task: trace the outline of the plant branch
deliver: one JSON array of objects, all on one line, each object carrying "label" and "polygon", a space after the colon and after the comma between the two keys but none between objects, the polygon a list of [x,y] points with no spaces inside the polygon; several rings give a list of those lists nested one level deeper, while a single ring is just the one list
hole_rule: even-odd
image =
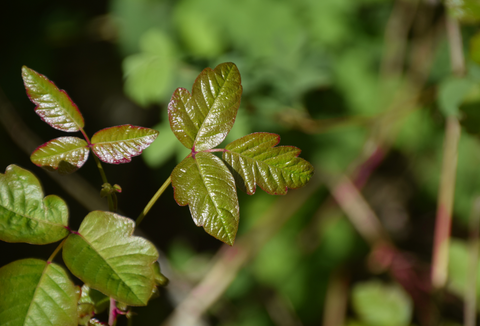
[{"label": "plant branch", "polygon": [[[108,184],[108,181],[102,165],[99,159],[96,155],[93,155],[94,158],[96,163],[97,167],[99,170],[102,180],[104,184]],[[116,211],[116,206],[112,197],[112,195],[110,192],[107,196],[108,201],[109,211],[114,212]]]},{"label": "plant branch", "polygon": [[150,210],[166,189],[170,184],[171,182],[171,176],[169,176],[169,177],[150,200],[142,212],[138,217],[136,220],[136,228],[139,225]]},{"label": "plant branch", "polygon": [[[457,116],[449,116],[446,120],[446,127],[443,154],[440,187],[438,197],[437,212],[434,239],[433,257],[431,274],[432,284],[434,288],[439,289],[444,287],[447,281],[448,253],[454,195],[456,177],[458,144],[460,139],[461,129]],[[460,30],[458,23],[455,19],[447,15],[446,24],[450,48],[452,72],[457,75],[463,75],[465,68]]]},{"label": "plant branch", "polygon": [[67,238],[65,238],[57,247],[48,259],[47,262],[47,263],[51,263],[55,257],[61,249],[63,246]]}]

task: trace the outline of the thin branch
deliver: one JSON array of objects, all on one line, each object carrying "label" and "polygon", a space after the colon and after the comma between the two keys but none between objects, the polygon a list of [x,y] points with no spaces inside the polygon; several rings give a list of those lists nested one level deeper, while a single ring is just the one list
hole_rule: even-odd
[{"label": "thin branch", "polygon": [[153,206],[163,193],[170,184],[171,182],[171,176],[169,176],[169,177],[150,200],[142,212],[136,220],[136,228],[140,224]]}]

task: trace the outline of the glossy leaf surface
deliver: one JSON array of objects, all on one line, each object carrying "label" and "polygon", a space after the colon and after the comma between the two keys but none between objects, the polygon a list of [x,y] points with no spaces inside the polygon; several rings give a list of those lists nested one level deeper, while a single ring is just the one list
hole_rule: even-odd
[{"label": "glossy leaf surface", "polygon": [[77,308],[78,294],[75,286],[61,266],[37,259],[22,259],[0,268],[0,288],[2,292],[0,299],[0,325],[19,326],[54,325],[77,326]]},{"label": "glossy leaf surface", "polygon": [[239,216],[239,209],[237,196],[234,179],[230,172],[223,162],[217,157],[211,153],[205,152],[201,152],[192,157],[188,157],[181,162],[172,172],[172,184],[174,188],[174,196],[178,204],[183,206],[188,204],[193,219],[197,226],[203,226],[206,232],[218,239],[230,245],[233,245],[238,226]]},{"label": "glossy leaf surface", "polygon": [[223,154],[223,158],[233,170],[238,184],[243,189],[249,194],[255,193],[257,184],[265,191],[270,194],[277,194],[282,195],[287,193],[288,188],[294,189],[304,186],[312,176],[314,170],[312,165],[304,159],[297,157],[302,150],[292,146],[284,146],[274,147],[280,142],[280,136],[269,133],[253,133],[237,140],[227,145]]},{"label": "glossy leaf surface", "polygon": [[51,170],[57,170],[59,173],[64,174],[72,173],[82,166],[87,161],[90,150],[86,141],[76,137],[60,137],[45,143],[37,148],[30,157],[32,162],[38,166]]},{"label": "glossy leaf surface", "polygon": [[92,149],[97,157],[104,162],[114,164],[126,163],[130,162],[132,157],[137,156],[155,140],[158,135],[158,131],[152,129],[129,125],[122,125],[108,128],[101,130],[94,134],[91,140],[92,144]]},{"label": "glossy leaf surface", "polygon": [[59,90],[57,86],[46,77],[23,65],[22,70],[22,76],[27,93],[31,101],[37,105],[35,111],[41,118],[44,121],[54,128],[68,132],[73,132],[78,131],[84,127],[84,119],[77,107],[64,90]]},{"label": "glossy leaf surface", "polygon": [[60,198],[54,195],[50,195],[45,197],[39,181],[34,174],[26,170],[15,165],[11,165],[7,167],[5,174],[0,174],[0,239],[9,242],[24,242],[34,244],[45,244],[55,242],[67,236],[68,232],[65,227],[68,225],[68,209],[66,203]]},{"label": "glossy leaf surface", "polygon": [[120,302],[130,305],[146,305],[150,297],[155,284],[153,264],[158,258],[158,254],[153,244],[140,237],[132,236],[135,224],[131,219],[109,212],[95,211],[88,214],[83,221],[78,232],[70,235],[63,246],[63,258],[66,265],[72,273],[90,287],[96,289]]},{"label": "glossy leaf surface", "polygon": [[239,106],[242,92],[241,79],[238,69],[233,63],[224,63],[217,66],[214,70],[206,67],[195,80],[191,95],[185,88],[179,88],[175,91],[169,104],[169,119],[171,128],[175,135],[184,146],[197,152],[213,148],[221,143],[233,126]]}]

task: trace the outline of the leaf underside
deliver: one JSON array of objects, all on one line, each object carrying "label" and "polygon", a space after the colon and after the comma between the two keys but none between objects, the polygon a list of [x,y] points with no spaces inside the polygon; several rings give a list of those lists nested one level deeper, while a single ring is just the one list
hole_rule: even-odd
[{"label": "leaf underside", "polygon": [[304,186],[311,178],[314,170],[312,165],[304,159],[297,157],[302,150],[292,146],[284,146],[274,147],[280,142],[280,136],[275,134],[263,133],[254,133],[243,137],[227,145],[223,154],[223,158],[235,176],[237,184],[249,194],[255,193],[257,184],[265,191],[270,194],[281,195],[287,194],[288,188],[294,189]]},{"label": "leaf underside", "polygon": [[19,326],[54,325],[74,326],[78,325],[77,308],[78,296],[75,286],[61,266],[37,259],[22,259],[0,268],[0,288],[2,292],[0,299],[0,325]]},{"label": "leaf underside", "polygon": [[153,129],[129,125],[123,125],[108,128],[98,131],[92,138],[92,149],[95,154],[101,161],[112,164],[129,163],[132,157],[137,156],[155,140],[159,132]]},{"label": "leaf underside", "polygon": [[76,137],[59,137],[40,146],[33,152],[30,158],[33,163],[48,170],[55,170],[62,174],[68,174],[74,172],[84,164],[88,158],[89,152],[90,150],[86,141]]},{"label": "leaf underside", "polygon": [[238,69],[233,63],[224,63],[217,66],[214,70],[206,67],[195,80],[191,95],[185,88],[178,88],[174,93],[168,106],[171,129],[179,140],[184,146],[197,152],[211,149],[220,144],[224,139],[233,126],[239,106],[242,92],[241,79]]},{"label": "leaf underside", "polygon": [[27,94],[32,102],[36,105],[35,112],[48,124],[53,128],[67,132],[73,132],[81,130],[84,126],[84,119],[74,102],[70,98],[65,91],[59,90],[57,86],[46,77],[23,65],[22,70],[22,75]]},{"label": "leaf underside", "polygon": [[39,181],[32,173],[15,165],[11,165],[7,167],[5,174],[0,174],[0,240],[11,242],[24,242],[32,244],[45,244],[55,242],[67,236],[68,232],[65,227],[68,225],[68,209],[66,203],[60,198],[54,195],[50,195],[45,197]]},{"label": "leaf underside", "polygon": [[230,245],[233,245],[238,227],[239,217],[239,208],[234,179],[230,172],[223,162],[217,157],[211,153],[205,152],[199,152],[193,157],[188,157],[181,162],[172,172],[172,185],[174,188],[174,195],[178,204],[183,206],[188,204],[193,219],[197,226],[203,226],[206,232],[218,239]]},{"label": "leaf underside", "polygon": [[65,242],[63,249],[63,258],[68,269],[90,287],[98,290],[104,294],[128,305],[139,306],[146,305],[151,295],[155,283],[153,265],[159,255],[153,244],[143,238],[132,235],[135,224],[131,219],[109,212],[95,211],[88,214],[83,221],[78,232],[70,235]]}]

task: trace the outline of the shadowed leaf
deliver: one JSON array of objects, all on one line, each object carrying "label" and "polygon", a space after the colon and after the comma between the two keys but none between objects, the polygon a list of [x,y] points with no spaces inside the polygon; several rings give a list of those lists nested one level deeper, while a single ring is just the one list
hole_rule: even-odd
[{"label": "shadowed leaf", "polygon": [[224,63],[217,66],[214,70],[206,67],[195,80],[191,95],[185,88],[178,88],[174,93],[169,104],[169,119],[171,128],[175,135],[184,146],[197,152],[213,148],[222,142],[233,126],[240,103],[242,90],[240,73],[234,63]]},{"label": "shadowed leaf", "polygon": [[60,137],[45,143],[37,148],[30,157],[32,162],[38,166],[51,170],[56,170],[62,174],[68,174],[74,172],[84,164],[88,158],[89,152],[90,150],[86,141],[76,137]]},{"label": "shadowed leaf", "polygon": [[63,200],[57,196],[51,195],[45,197],[39,181],[32,173],[15,165],[11,165],[7,167],[5,174],[0,174],[0,239],[9,242],[24,242],[32,244],[45,244],[55,242],[67,236],[68,232],[65,227],[68,225],[68,210],[67,206]]},{"label": "shadowed leaf", "polygon": [[104,162],[114,164],[126,163],[130,162],[132,157],[137,156],[155,140],[158,135],[158,131],[152,129],[129,125],[124,125],[107,128],[99,131],[92,136],[92,150],[99,159]]},{"label": "shadowed leaf", "polygon": [[304,159],[297,157],[302,150],[292,146],[284,146],[274,147],[280,142],[280,136],[269,133],[254,133],[243,137],[227,145],[223,154],[223,158],[231,168],[237,177],[236,180],[241,188],[244,188],[249,195],[255,193],[257,184],[265,191],[270,194],[282,195],[287,193],[288,188],[294,189],[304,186],[311,178],[314,170],[312,165]]},{"label": "shadowed leaf", "polygon": [[203,226],[206,232],[218,239],[230,245],[233,245],[238,227],[239,215],[239,210],[237,194],[233,177],[228,169],[220,159],[211,153],[205,152],[201,152],[192,157],[188,157],[181,162],[172,172],[172,185],[174,188],[174,196],[178,204],[183,206],[188,204],[193,219],[197,226]]},{"label": "shadowed leaf", "polygon": [[77,107],[64,90],[58,90],[57,86],[43,75],[23,65],[22,70],[22,76],[27,93],[30,99],[36,106],[35,111],[41,118],[44,121],[54,128],[67,132],[73,132],[78,131],[84,127],[84,119]]},{"label": "shadowed leaf", "polygon": [[63,258],[66,265],[71,272],[89,286],[119,301],[129,305],[140,306],[146,305],[152,293],[155,282],[153,263],[158,259],[158,254],[153,244],[143,238],[132,235],[135,224],[131,219],[109,212],[95,211],[88,214],[83,221],[78,232],[71,234],[67,239],[63,248]]},{"label": "shadowed leaf", "polygon": [[2,292],[0,299],[0,325],[19,326],[54,325],[73,326],[78,325],[77,304],[79,297],[75,286],[63,268],[56,264],[36,259],[22,259],[0,268],[0,288]]}]

